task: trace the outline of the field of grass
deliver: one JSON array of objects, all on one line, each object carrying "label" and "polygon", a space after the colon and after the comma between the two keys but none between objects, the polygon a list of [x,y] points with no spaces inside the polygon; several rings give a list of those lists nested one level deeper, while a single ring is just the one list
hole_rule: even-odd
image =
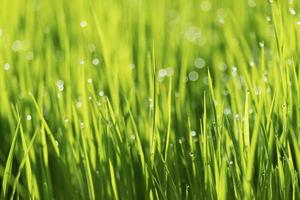
[{"label": "field of grass", "polygon": [[133,200],[150,199],[300,199],[300,26],[300,1],[296,0],[68,0],[0,0],[0,175],[1,199],[104,199],[124,199]]}]

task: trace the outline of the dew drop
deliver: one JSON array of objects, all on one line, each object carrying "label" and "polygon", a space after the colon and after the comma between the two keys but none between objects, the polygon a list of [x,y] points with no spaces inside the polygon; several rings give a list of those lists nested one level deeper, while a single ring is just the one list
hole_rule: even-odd
[{"label": "dew drop", "polygon": [[26,117],[27,120],[30,121],[32,120],[32,117],[29,113]]},{"label": "dew drop", "polygon": [[268,82],[268,74],[265,72],[263,76],[263,78],[264,82]]},{"label": "dew drop", "polygon": [[96,45],[92,43],[88,44],[88,49],[91,53],[95,51],[96,49]]},{"label": "dew drop", "polygon": [[255,95],[258,96],[261,94],[261,91],[259,87],[255,87],[254,92]]},{"label": "dew drop", "polygon": [[4,70],[8,71],[10,67],[10,64],[9,63],[5,63],[3,66]]},{"label": "dew drop", "polygon": [[26,56],[26,60],[30,61],[33,60],[34,56],[34,53],[31,51],[27,53]]},{"label": "dew drop", "polygon": [[193,158],[195,157],[195,154],[192,152],[190,152],[189,155],[192,159]]},{"label": "dew drop", "polygon": [[167,71],[164,69],[160,69],[159,72],[159,77],[163,78],[164,77],[167,75]]},{"label": "dew drop", "polygon": [[88,78],[87,81],[89,84],[92,84],[93,82],[92,78]]},{"label": "dew drop", "polygon": [[232,76],[236,76],[237,74],[237,68],[236,67],[232,67],[232,71],[231,74]]},{"label": "dew drop", "polygon": [[133,63],[131,63],[127,66],[131,69],[134,69],[135,68],[135,64]]},{"label": "dew drop", "polygon": [[83,107],[82,106],[82,102],[81,101],[77,101],[76,103],[76,107],[79,108]]},{"label": "dew drop", "polygon": [[189,80],[192,81],[197,81],[199,77],[198,72],[194,71],[193,71],[189,73],[188,76]]},{"label": "dew drop", "polygon": [[201,10],[207,12],[211,10],[211,5],[210,1],[206,0],[207,1],[203,1],[200,5]]},{"label": "dew drop", "polygon": [[64,82],[62,80],[58,80],[56,84],[59,91],[63,91],[64,89]]},{"label": "dew drop", "polygon": [[96,66],[100,64],[100,60],[98,58],[94,58],[92,61],[92,64]]},{"label": "dew drop", "polygon": [[83,28],[85,28],[87,26],[87,22],[83,20],[83,21],[80,22],[80,26]]},{"label": "dew drop", "polygon": [[172,76],[174,74],[174,70],[173,67],[168,67],[167,69],[166,67],[167,75],[168,76]]},{"label": "dew drop", "polygon": [[292,15],[296,15],[296,12],[294,8],[289,8],[289,13]]},{"label": "dew drop", "polygon": [[83,58],[82,57],[79,61],[79,64],[83,65],[85,62]]},{"label": "dew drop", "polygon": [[151,109],[153,109],[153,102],[152,98],[149,98],[148,100],[150,110]]},{"label": "dew drop", "polygon": [[249,64],[252,68],[253,67],[255,66],[255,62],[254,61],[250,61]]},{"label": "dew drop", "polygon": [[66,123],[66,125],[69,121],[70,120],[66,117],[65,116],[64,123]]},{"label": "dew drop", "polygon": [[194,131],[191,131],[191,136],[194,137],[196,136],[196,131],[192,130]]},{"label": "dew drop", "polygon": [[200,57],[199,57],[195,59],[194,64],[196,68],[202,69],[205,65],[206,63],[204,59]]},{"label": "dew drop", "polygon": [[265,44],[264,46],[264,41],[260,41],[262,42],[259,42],[259,46],[262,48],[264,48]]},{"label": "dew drop", "polygon": [[80,122],[80,128],[83,129],[85,128],[85,126],[83,122]]},{"label": "dew drop", "polygon": [[231,113],[231,109],[229,108],[225,108],[224,111],[225,116],[226,115],[230,115]]},{"label": "dew drop", "polygon": [[215,100],[213,101],[215,106],[218,106],[218,102],[219,101]]},{"label": "dew drop", "polygon": [[248,0],[248,5],[253,8],[256,7],[256,3],[255,0]]},{"label": "dew drop", "polygon": [[131,135],[130,138],[131,141],[134,141],[136,139],[135,136],[136,135]]},{"label": "dew drop", "polygon": [[104,91],[100,91],[99,94],[99,96],[103,97],[105,95]]},{"label": "dew drop", "polygon": [[12,50],[16,52],[22,49],[23,44],[22,41],[18,40],[17,40],[13,42],[12,46]]},{"label": "dew drop", "polygon": [[249,110],[249,114],[255,113],[254,112],[253,108],[250,108]]}]

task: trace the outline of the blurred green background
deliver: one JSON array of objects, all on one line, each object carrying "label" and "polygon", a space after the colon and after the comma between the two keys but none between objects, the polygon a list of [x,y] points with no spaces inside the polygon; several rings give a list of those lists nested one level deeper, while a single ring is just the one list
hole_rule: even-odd
[{"label": "blurred green background", "polygon": [[240,1],[218,0],[79,0],[0,0],[0,96],[0,162],[1,198],[42,199],[247,199],[299,199],[300,140],[298,135],[300,124],[299,108],[300,96],[299,90],[300,2],[279,0],[260,1],[256,0]]}]

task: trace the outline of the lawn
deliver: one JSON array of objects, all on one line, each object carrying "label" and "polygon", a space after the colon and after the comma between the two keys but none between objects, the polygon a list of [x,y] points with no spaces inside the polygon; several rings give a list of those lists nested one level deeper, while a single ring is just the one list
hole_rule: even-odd
[{"label": "lawn", "polygon": [[300,1],[295,0],[67,0],[0,0],[0,199],[71,199],[135,200],[175,199],[300,199]]}]

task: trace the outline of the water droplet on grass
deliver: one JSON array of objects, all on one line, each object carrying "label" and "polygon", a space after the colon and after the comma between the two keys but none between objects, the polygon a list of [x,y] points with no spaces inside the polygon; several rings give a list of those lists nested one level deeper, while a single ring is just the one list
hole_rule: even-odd
[{"label": "water droplet on grass", "polygon": [[292,15],[296,15],[296,12],[294,8],[289,8],[289,13]]},{"label": "water droplet on grass", "polygon": [[232,67],[232,71],[231,74],[232,76],[236,76],[237,74],[237,68],[236,67]]},{"label": "water droplet on grass", "polygon": [[192,159],[193,158],[195,157],[195,154],[192,152],[190,152],[189,155]]},{"label": "water droplet on grass", "polygon": [[254,0],[248,0],[248,5],[253,8],[256,7],[256,1]]},{"label": "water droplet on grass", "polygon": [[79,108],[83,107],[82,106],[82,102],[81,101],[77,101],[76,103],[76,107]]},{"label": "water droplet on grass", "polygon": [[259,87],[255,87],[254,92],[255,95],[257,96],[261,94],[261,91]]},{"label": "water droplet on grass", "polygon": [[189,73],[188,76],[189,80],[192,81],[197,81],[199,77],[198,72],[194,71],[193,71]]},{"label": "water droplet on grass", "polygon": [[207,1],[203,1],[200,5],[201,10],[207,12],[211,10],[211,5],[210,1],[206,0]]},{"label": "water droplet on grass", "polygon": [[254,111],[251,107],[249,110],[249,114],[255,113],[254,112]]},{"label": "water droplet on grass", "polygon": [[225,116],[226,115],[230,115],[231,113],[231,109],[229,108],[225,108],[224,111]]},{"label": "water droplet on grass", "polygon": [[64,82],[62,80],[58,80],[56,84],[59,91],[63,91],[64,89]]},{"label": "water droplet on grass", "polygon": [[64,120],[64,124],[65,122],[67,124],[69,121],[70,120],[66,117]]},{"label": "water droplet on grass", "polygon": [[264,82],[268,82],[268,73],[266,71],[263,76],[263,78]]},{"label": "water droplet on grass", "polygon": [[32,119],[32,117],[29,113],[26,117],[26,120],[31,121]]},{"label": "water droplet on grass", "polygon": [[160,69],[159,72],[159,77],[163,78],[164,77],[167,75],[167,71],[164,69]]},{"label": "water droplet on grass", "polygon": [[213,101],[215,106],[218,106],[218,102],[219,101],[215,100]]},{"label": "water droplet on grass", "polygon": [[23,44],[22,41],[18,40],[17,40],[13,42],[12,46],[12,50],[16,52],[22,49]]},{"label": "water droplet on grass", "polygon": [[96,49],[96,45],[92,43],[88,44],[88,49],[91,53],[95,51]]},{"label": "water droplet on grass", "polygon": [[10,64],[9,63],[5,63],[3,66],[4,70],[8,71],[10,67]]},{"label": "water droplet on grass", "polygon": [[80,122],[80,128],[83,129],[85,128],[84,122]]},{"label": "water droplet on grass", "polygon": [[104,91],[100,91],[99,94],[99,96],[103,97],[105,95]]},{"label": "water droplet on grass", "polygon": [[131,135],[130,138],[131,141],[134,141],[136,139],[135,136],[136,135]]},{"label": "water droplet on grass", "polygon": [[191,136],[194,137],[196,136],[196,131],[192,130],[194,131],[191,131]]},{"label": "water droplet on grass", "polygon": [[87,81],[89,84],[92,84],[93,82],[92,78],[88,78]]},{"label": "water droplet on grass", "polygon": [[194,64],[196,68],[202,69],[205,65],[205,63],[206,63],[204,59],[200,57],[199,57],[195,59]]},{"label": "water droplet on grass", "polygon": [[134,69],[135,68],[135,64],[133,63],[131,63],[127,66],[131,69]]},{"label": "water droplet on grass", "polygon": [[80,22],[80,26],[83,28],[85,28],[87,26],[87,22],[83,20],[83,21]]},{"label": "water droplet on grass", "polygon": [[259,42],[259,46],[260,48],[264,48],[265,44],[264,45],[264,41],[260,41],[262,42]]},{"label": "water droplet on grass", "polygon": [[148,101],[150,110],[154,109],[153,108],[153,102],[152,98],[149,98]]},{"label": "water droplet on grass", "polygon": [[26,60],[30,61],[33,60],[34,56],[34,53],[31,51],[27,53],[26,56]]},{"label": "water droplet on grass", "polygon": [[79,61],[79,64],[83,65],[85,62],[83,58],[82,57]]},{"label": "water droplet on grass", "polygon": [[94,58],[92,61],[92,64],[96,66],[100,64],[100,60],[98,58]]}]

